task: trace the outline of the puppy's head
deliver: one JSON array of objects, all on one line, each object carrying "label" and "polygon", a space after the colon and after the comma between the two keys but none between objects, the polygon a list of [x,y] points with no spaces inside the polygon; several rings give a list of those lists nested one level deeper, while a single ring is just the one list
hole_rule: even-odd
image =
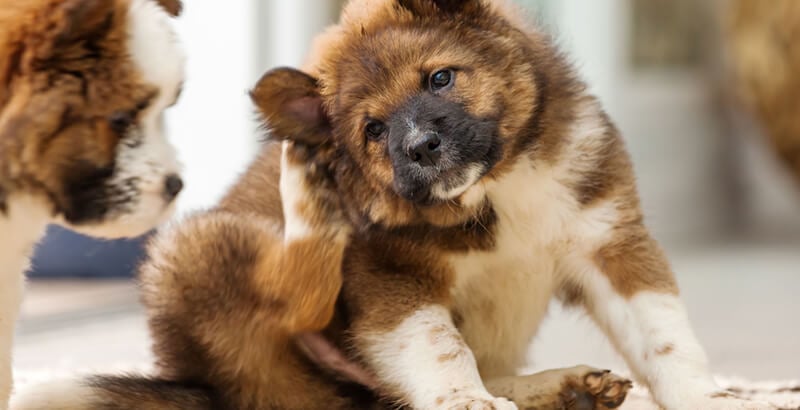
[{"label": "puppy's head", "polygon": [[394,224],[410,223],[417,219],[441,220],[451,213],[467,212],[483,202],[482,183],[512,162],[525,143],[519,137],[536,109],[537,93],[534,69],[529,63],[530,41],[526,34],[514,27],[502,13],[483,1],[405,0],[355,1],[345,9],[342,22],[318,39],[316,58],[309,66],[320,86],[320,93],[336,141],[348,154],[358,172],[358,186],[350,189],[362,191],[367,187],[370,193],[363,195],[362,206],[372,219]]},{"label": "puppy's head", "polygon": [[176,102],[183,82],[184,58],[168,20],[180,12],[180,2],[176,0],[34,0],[0,12],[6,40],[0,46],[0,131],[1,190],[35,193],[45,197],[52,204],[54,216],[68,226],[84,233],[110,237],[138,235],[152,228],[168,216],[182,185],[174,151],[164,135],[164,111]]}]

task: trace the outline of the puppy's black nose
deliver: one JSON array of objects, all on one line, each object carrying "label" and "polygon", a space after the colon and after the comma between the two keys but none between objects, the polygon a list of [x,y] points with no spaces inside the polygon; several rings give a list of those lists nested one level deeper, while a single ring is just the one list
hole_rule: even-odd
[{"label": "puppy's black nose", "polygon": [[182,180],[177,174],[172,174],[167,177],[165,183],[165,194],[171,199],[175,198],[183,189],[183,184]]},{"label": "puppy's black nose", "polygon": [[441,142],[437,133],[430,132],[424,134],[421,138],[412,145],[409,150],[409,156],[413,161],[418,163],[422,166],[431,166],[436,164],[441,154],[439,149]]}]

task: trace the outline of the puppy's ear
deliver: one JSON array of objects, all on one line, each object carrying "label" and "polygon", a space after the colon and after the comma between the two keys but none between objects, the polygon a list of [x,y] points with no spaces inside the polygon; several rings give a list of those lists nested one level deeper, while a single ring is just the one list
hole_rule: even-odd
[{"label": "puppy's ear", "polygon": [[291,140],[308,145],[319,145],[330,138],[330,121],[323,107],[316,79],[298,70],[290,68],[276,68],[264,74],[250,93],[251,99],[257,107],[262,117],[274,138]]},{"label": "puppy's ear", "polygon": [[410,11],[414,14],[421,17],[432,17],[443,14],[449,16],[477,16],[482,10],[482,4],[481,0],[397,0],[400,6]]},{"label": "puppy's ear", "polygon": [[179,16],[182,10],[182,2],[179,0],[156,0],[161,6],[163,8],[173,17]]}]

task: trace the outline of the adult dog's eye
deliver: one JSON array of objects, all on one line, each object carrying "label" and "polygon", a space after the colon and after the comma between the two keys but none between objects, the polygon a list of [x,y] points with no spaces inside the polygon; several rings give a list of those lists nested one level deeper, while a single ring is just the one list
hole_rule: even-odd
[{"label": "adult dog's eye", "polygon": [[112,114],[108,119],[110,127],[113,131],[119,134],[122,134],[128,131],[134,121],[134,116],[131,112],[125,111],[120,111]]},{"label": "adult dog's eye", "polygon": [[366,123],[365,129],[365,133],[368,139],[374,141],[381,139],[386,130],[385,124],[376,120],[372,120]]},{"label": "adult dog's eye", "polygon": [[435,72],[430,76],[429,81],[429,86],[431,91],[438,91],[446,88],[452,85],[455,75],[452,69],[444,69]]}]

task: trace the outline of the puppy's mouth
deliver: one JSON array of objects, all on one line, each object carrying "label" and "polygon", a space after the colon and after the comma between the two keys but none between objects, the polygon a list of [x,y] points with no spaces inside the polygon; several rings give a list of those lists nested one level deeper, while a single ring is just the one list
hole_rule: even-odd
[{"label": "puppy's mouth", "polygon": [[432,178],[421,175],[417,178],[406,180],[396,179],[394,185],[395,192],[402,197],[420,207],[429,207],[448,202],[457,198],[478,182],[486,172],[486,165],[476,163],[455,169],[442,171]]}]

